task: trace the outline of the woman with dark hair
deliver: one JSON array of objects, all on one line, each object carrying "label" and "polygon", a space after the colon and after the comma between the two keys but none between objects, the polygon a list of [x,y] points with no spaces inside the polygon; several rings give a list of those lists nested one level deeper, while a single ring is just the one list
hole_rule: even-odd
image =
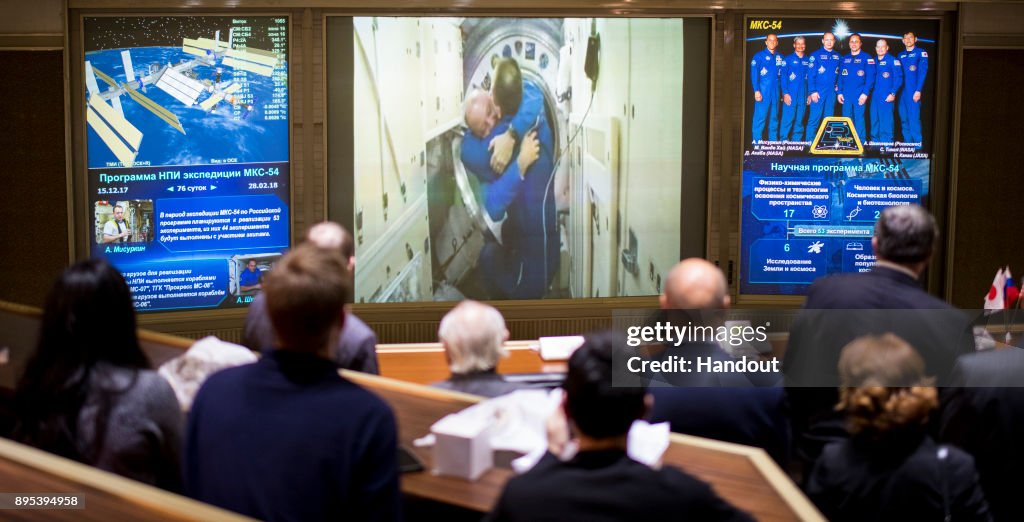
[{"label": "woman with dark hair", "polygon": [[938,406],[937,393],[931,379],[924,377],[924,361],[911,346],[893,334],[859,337],[843,348],[839,361],[840,399],[835,409],[846,412],[851,439],[827,445],[808,479],[807,493],[827,518],[833,521],[887,520],[991,520],[972,457],[957,448],[938,444],[927,434],[928,417]]},{"label": "woman with dark hair", "polygon": [[52,288],[45,305],[37,347],[16,387],[14,400],[16,420],[13,436],[15,440],[137,480],[175,491],[180,489],[180,444],[183,419],[173,390],[150,366],[138,343],[135,317],[130,289],[119,272],[103,259],[92,259],[69,267]]}]

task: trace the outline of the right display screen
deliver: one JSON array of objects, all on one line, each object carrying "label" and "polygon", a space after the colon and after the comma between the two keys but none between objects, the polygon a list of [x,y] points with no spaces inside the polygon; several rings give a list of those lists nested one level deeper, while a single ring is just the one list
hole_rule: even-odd
[{"label": "right display screen", "polygon": [[939,23],[935,20],[900,20],[753,17],[746,20],[745,111],[741,220],[741,294],[801,295],[816,278],[830,273],[869,271],[875,262],[871,244],[875,222],[882,210],[893,205],[920,204],[927,206],[932,159],[931,142],[935,103],[935,64]]}]

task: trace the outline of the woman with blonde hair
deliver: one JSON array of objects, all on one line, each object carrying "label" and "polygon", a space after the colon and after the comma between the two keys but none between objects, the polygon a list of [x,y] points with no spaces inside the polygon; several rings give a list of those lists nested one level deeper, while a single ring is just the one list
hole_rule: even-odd
[{"label": "woman with blonde hair", "polygon": [[915,349],[894,334],[860,337],[844,347],[839,360],[840,400],[835,409],[846,412],[850,439],[827,445],[808,479],[808,494],[827,518],[834,521],[855,520],[991,520],[972,457],[957,448],[938,444],[927,434],[928,418],[938,405],[937,393],[932,380],[924,375],[924,362]]}]

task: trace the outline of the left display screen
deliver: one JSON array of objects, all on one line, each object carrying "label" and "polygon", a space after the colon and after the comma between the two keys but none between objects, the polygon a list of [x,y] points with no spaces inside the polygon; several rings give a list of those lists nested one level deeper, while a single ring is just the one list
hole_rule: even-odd
[{"label": "left display screen", "polygon": [[91,255],[106,257],[125,274],[139,311],[172,310],[246,306],[260,290],[264,273],[270,270],[290,244],[289,191],[288,17],[206,16],[106,17],[83,18],[87,169],[89,197]]}]

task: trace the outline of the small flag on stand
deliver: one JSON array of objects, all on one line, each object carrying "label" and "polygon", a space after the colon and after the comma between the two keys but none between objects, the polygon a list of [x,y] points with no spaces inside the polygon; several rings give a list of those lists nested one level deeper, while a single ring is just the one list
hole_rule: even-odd
[{"label": "small flag on stand", "polygon": [[989,291],[984,299],[984,310],[1002,310],[1005,305],[1005,298],[1004,293],[1007,280],[1006,274],[1002,267],[997,272]]},{"label": "small flag on stand", "polygon": [[1015,284],[1008,266],[1005,268],[1006,281],[1004,289],[1005,309],[1012,309],[1016,307],[1020,294],[1019,290]]}]

